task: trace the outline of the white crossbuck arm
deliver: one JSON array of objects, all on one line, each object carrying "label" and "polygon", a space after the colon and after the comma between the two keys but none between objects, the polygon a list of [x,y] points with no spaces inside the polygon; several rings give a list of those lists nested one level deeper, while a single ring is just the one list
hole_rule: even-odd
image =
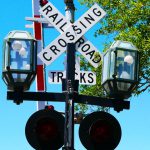
[{"label": "white crossbuck arm", "polygon": [[77,20],[74,24],[70,24],[66,19],[57,9],[54,5],[49,2],[45,6],[40,9],[40,13],[46,18],[48,22],[54,26],[61,34],[44,49],[38,54],[38,56],[46,65],[50,65],[53,61],[57,59],[62,53],[66,51],[67,43],[78,43],[77,50],[92,64],[96,69],[99,65],[101,60],[101,55],[100,53],[94,46],[91,42],[82,37],[90,28],[106,15],[106,13],[103,9],[99,7],[99,5],[95,3],[92,7]]}]

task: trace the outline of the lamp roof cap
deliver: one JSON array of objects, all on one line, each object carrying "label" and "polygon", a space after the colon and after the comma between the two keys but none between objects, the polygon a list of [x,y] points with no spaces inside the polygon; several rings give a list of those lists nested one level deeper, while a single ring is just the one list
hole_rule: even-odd
[{"label": "lamp roof cap", "polygon": [[14,39],[18,39],[31,40],[36,40],[34,38],[29,32],[25,31],[17,30],[13,30],[12,32],[11,30],[5,38],[6,39],[11,39],[9,38]]},{"label": "lamp roof cap", "polygon": [[117,48],[121,48],[133,50],[139,50],[135,47],[137,46],[134,46],[131,42],[118,40],[116,42],[115,40],[112,44],[110,48],[113,49]]}]

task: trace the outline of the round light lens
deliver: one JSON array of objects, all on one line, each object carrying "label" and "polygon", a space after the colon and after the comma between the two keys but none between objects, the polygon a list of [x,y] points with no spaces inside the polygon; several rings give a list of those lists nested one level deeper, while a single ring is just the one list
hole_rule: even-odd
[{"label": "round light lens", "polygon": [[102,145],[102,146],[107,144],[110,142],[107,142],[113,140],[111,139],[113,134],[112,128],[110,124],[108,124],[110,123],[104,120],[99,120],[95,122],[92,126],[90,130],[90,135],[91,139],[95,144]]},{"label": "round light lens", "polygon": [[56,139],[58,135],[58,128],[57,124],[54,119],[50,120],[49,118],[44,118],[42,119],[38,122],[38,123],[36,127],[36,130],[37,136],[40,142],[48,143],[46,142],[50,141],[50,142]]}]

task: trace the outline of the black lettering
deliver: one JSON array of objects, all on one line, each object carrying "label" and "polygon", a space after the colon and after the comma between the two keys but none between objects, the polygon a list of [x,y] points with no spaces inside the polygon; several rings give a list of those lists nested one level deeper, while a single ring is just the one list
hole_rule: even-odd
[{"label": "black lettering", "polygon": [[88,14],[89,17],[84,17],[86,21],[90,24],[91,24],[91,21],[95,21],[93,17],[92,19],[92,16]]},{"label": "black lettering", "polygon": [[64,19],[62,18],[55,24],[57,25]]},{"label": "black lettering", "polygon": [[64,33],[63,27],[68,23],[66,21],[60,28]]},{"label": "black lettering", "polygon": [[88,28],[80,21],[79,21],[84,28]]},{"label": "black lettering", "polygon": [[54,23],[58,15],[58,13],[57,13],[55,14],[54,14],[50,16],[49,17],[49,18],[53,18],[53,21]]},{"label": "black lettering", "polygon": [[81,37],[75,44],[76,44],[77,50],[83,43],[84,45],[85,40]]},{"label": "black lettering", "polygon": [[95,63],[99,63],[101,60],[101,56],[99,55],[97,56],[93,59],[91,60]]},{"label": "black lettering", "polygon": [[85,44],[81,49],[83,52],[87,52],[90,48],[90,45],[89,44]]},{"label": "black lettering", "polygon": [[54,79],[56,72],[51,72],[52,76],[52,82],[55,82]]},{"label": "black lettering", "polygon": [[52,8],[49,4],[43,11],[44,12],[45,10],[46,12],[47,10],[46,15],[51,11],[52,11]]},{"label": "black lettering", "polygon": [[67,45],[66,41],[62,39],[59,39],[58,42],[61,47],[66,47]]},{"label": "black lettering", "polygon": [[60,49],[59,51],[55,45],[52,45],[50,48],[51,51],[56,55],[58,54],[54,51],[60,52]]},{"label": "black lettering", "polygon": [[48,61],[51,61],[52,57],[47,58],[46,55],[48,52],[44,52],[43,55],[44,59]]},{"label": "black lettering", "polygon": [[86,55],[90,55],[90,58],[91,60],[94,55],[95,51],[93,51],[95,50],[91,51],[87,53],[86,54]]},{"label": "black lettering", "polygon": [[[71,40],[71,41],[75,39],[74,35],[73,35],[69,32],[67,32],[66,35],[67,38],[68,36],[69,40]],[[70,37],[71,38],[69,38],[69,37]]]},{"label": "black lettering", "polygon": [[95,8],[94,7],[93,12],[96,16],[101,16],[101,11],[99,11],[101,10],[97,11],[96,12],[97,8]]},{"label": "black lettering", "polygon": [[93,77],[93,73],[88,73],[88,77],[92,80],[88,80],[89,83],[93,83],[94,81]]},{"label": "black lettering", "polygon": [[[86,83],[86,81],[84,77],[85,75],[86,74],[81,72],[80,75],[80,82],[82,83]],[[82,80],[83,80],[83,81],[82,82]]]},{"label": "black lettering", "polygon": [[59,72],[56,74],[58,74],[57,78],[57,82],[58,82],[62,81],[63,76],[63,72]]},{"label": "black lettering", "polygon": [[[77,33],[75,34],[81,34],[82,32],[82,30],[75,25],[73,25],[73,30]],[[76,32],[76,31],[77,31],[78,32]]]}]

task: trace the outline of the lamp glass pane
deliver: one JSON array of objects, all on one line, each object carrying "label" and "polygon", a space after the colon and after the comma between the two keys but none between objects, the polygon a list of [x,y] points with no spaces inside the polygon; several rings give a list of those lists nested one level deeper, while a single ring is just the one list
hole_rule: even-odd
[{"label": "lamp glass pane", "polygon": [[103,64],[103,74],[102,78],[103,77],[102,81],[103,83],[106,79],[107,81],[109,69],[109,63],[108,65],[109,61],[109,53],[108,52],[104,55]]},{"label": "lamp glass pane", "polygon": [[15,83],[16,82],[24,82],[27,77],[27,74],[22,74],[14,73],[12,75]]},{"label": "lamp glass pane", "polygon": [[114,75],[114,71],[115,63],[115,55],[114,51],[111,52],[110,65],[110,78],[114,78],[112,76]]},{"label": "lamp glass pane", "polygon": [[10,69],[25,70],[30,70],[30,64],[31,64],[30,60],[30,56],[31,42],[26,40],[13,40],[11,41],[10,54]]},{"label": "lamp glass pane", "polygon": [[131,83],[117,82],[117,86],[119,91],[128,91],[131,85]]},{"label": "lamp glass pane", "polygon": [[105,89],[107,93],[110,93],[110,88],[108,84],[109,83],[105,83],[104,85],[104,89]]},{"label": "lamp glass pane", "polygon": [[116,66],[117,64],[116,68],[117,78],[132,80],[134,80],[135,72],[134,73],[135,67],[135,54],[134,52],[119,50],[117,50],[117,62]]},{"label": "lamp glass pane", "polygon": [[8,43],[6,43],[4,51],[4,67],[5,71],[7,66],[8,66],[8,48],[9,50],[8,46],[9,48]]}]

